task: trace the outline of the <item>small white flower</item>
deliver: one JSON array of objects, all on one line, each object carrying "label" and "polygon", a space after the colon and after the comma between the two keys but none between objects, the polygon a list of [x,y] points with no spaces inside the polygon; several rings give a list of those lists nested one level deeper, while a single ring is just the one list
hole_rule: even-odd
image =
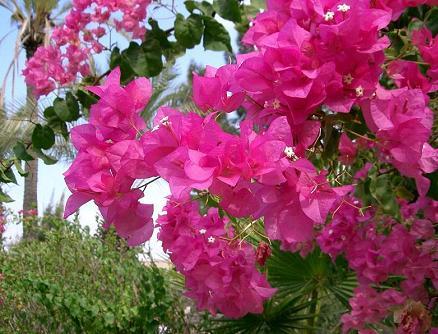
[{"label": "small white flower", "polygon": [[345,12],[349,11],[351,7],[350,6],[346,4],[341,4],[343,5],[338,5],[337,8],[337,10],[345,13]]},{"label": "small white flower", "polygon": [[343,76],[343,80],[345,84],[350,85],[352,83],[353,79],[354,79],[350,73],[347,73],[349,74]]},{"label": "small white flower", "polygon": [[358,97],[362,97],[364,94],[364,90],[362,86],[358,86],[355,90],[356,92],[356,96]]},{"label": "small white flower", "polygon": [[206,229],[201,229],[200,228],[199,233],[202,235],[206,234],[207,230],[206,232]]},{"label": "small white flower", "polygon": [[279,100],[278,99],[274,99],[272,103],[273,108],[276,110],[278,110],[281,106],[281,104]]},{"label": "small white flower", "polygon": [[324,16],[324,20],[327,21],[333,20],[335,13],[331,11],[329,11],[325,13]]},{"label": "small white flower", "polygon": [[233,93],[229,91],[227,91],[226,94],[227,98],[229,98],[233,96]]},{"label": "small white flower", "polygon": [[215,238],[212,236],[211,235],[208,239],[208,243],[214,243],[215,242]]},{"label": "small white flower", "polygon": [[333,229],[330,229],[328,232],[329,235],[332,235],[334,233]]},{"label": "small white flower", "polygon": [[166,117],[163,117],[160,121],[161,124],[165,126],[168,126],[172,123],[169,120],[168,116],[164,116]]},{"label": "small white flower", "polygon": [[284,153],[286,156],[294,161],[298,160],[298,158],[293,149],[293,148],[288,146],[284,149]]},{"label": "small white flower", "polygon": [[264,108],[269,108],[270,105],[268,101],[265,101],[264,106]]}]

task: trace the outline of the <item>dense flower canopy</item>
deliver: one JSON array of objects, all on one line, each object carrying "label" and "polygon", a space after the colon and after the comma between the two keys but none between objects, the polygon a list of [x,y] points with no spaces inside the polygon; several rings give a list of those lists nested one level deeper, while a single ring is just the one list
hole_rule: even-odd
[{"label": "dense flower canopy", "polygon": [[[257,265],[263,247],[256,251],[233,224],[237,218],[252,224],[263,220],[266,239],[280,241],[282,249],[304,255],[316,247],[333,258],[344,256],[350,268],[356,272],[359,286],[350,302],[352,311],[342,317],[345,333],[354,328],[370,334],[369,324],[380,321],[398,309],[400,313],[398,333],[419,333],[428,326],[425,318],[416,317],[409,310],[427,306],[432,301],[427,284],[438,290],[438,243],[434,236],[438,215],[438,203],[427,196],[431,183],[427,175],[438,170],[438,150],[429,143],[433,125],[433,113],[429,107],[429,95],[438,89],[438,41],[425,26],[411,33],[412,41],[427,67],[424,72],[415,61],[390,59],[384,54],[391,42],[384,32],[406,7],[423,4],[436,5],[437,1],[405,1],[269,0],[267,10],[257,16],[243,39],[244,43],[253,46],[255,51],[238,56],[236,63],[216,69],[208,66],[204,76],[194,75],[193,99],[201,112],[186,113],[166,107],[160,108],[149,131],[140,114],[151,98],[152,88],[148,79],[138,78],[124,87],[120,85],[120,69],[113,69],[103,86],[88,87],[100,99],[91,109],[89,124],[77,126],[72,132],[72,142],[80,153],[64,177],[72,194],[67,203],[66,217],[91,199],[97,204],[108,226],[114,225],[119,234],[131,245],[138,245],[149,239],[153,231],[152,206],[140,203],[145,185],[136,186],[135,181],[159,176],[168,182],[172,193],[163,215],[158,219],[159,237],[175,266],[186,278],[187,295],[195,300],[200,308],[234,317],[263,312],[263,303],[275,293]],[[388,174],[411,178],[416,185],[415,200],[396,199],[399,215],[388,215],[388,203],[382,201],[370,205],[359,191],[373,178],[385,181]],[[321,138],[321,133],[336,122],[340,169],[321,161],[329,137]],[[226,133],[216,120],[219,114],[232,112],[243,107],[247,118],[240,123],[238,134]],[[215,199],[218,208],[200,208],[197,199]],[[392,275],[404,278],[390,289],[382,286]],[[356,122],[370,131],[360,134],[349,125]],[[124,23],[123,28],[138,35],[137,28]],[[393,80],[392,86],[381,82],[384,75]],[[342,179],[347,166],[352,175]]]}]

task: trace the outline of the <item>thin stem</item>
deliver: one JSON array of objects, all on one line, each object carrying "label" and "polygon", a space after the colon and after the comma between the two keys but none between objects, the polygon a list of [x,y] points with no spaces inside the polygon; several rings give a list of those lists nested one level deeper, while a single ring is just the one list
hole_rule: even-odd
[{"label": "thin stem", "polygon": [[143,189],[143,192],[147,187],[147,186],[151,184],[161,178],[159,175],[158,177],[156,177],[150,181],[143,185],[136,188],[137,189]]}]

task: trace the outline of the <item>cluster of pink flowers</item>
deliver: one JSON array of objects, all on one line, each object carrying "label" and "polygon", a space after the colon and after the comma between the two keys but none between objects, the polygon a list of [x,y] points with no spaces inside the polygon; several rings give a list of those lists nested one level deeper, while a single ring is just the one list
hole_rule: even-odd
[{"label": "cluster of pink flowers", "polygon": [[399,170],[401,174],[415,179],[420,196],[426,196],[431,182],[421,174],[426,173],[433,173],[438,167],[438,151],[429,145],[428,141],[432,133],[433,119],[433,112],[427,107],[428,97],[424,95],[421,90],[404,88],[395,90],[387,90],[377,87],[375,98],[362,103],[363,114],[369,129],[375,133],[378,140],[378,147],[380,151],[382,160],[390,163]]},{"label": "cluster of pink flowers", "polygon": [[[275,292],[256,268],[256,262],[263,264],[269,252],[265,245],[256,250],[241,239],[241,231],[212,208],[202,217],[193,194],[212,196],[227,215],[252,221],[263,220],[267,238],[281,241],[282,249],[305,255],[317,245],[332,258],[342,255],[357,275],[360,285],[351,301],[352,312],[343,317],[344,332],[354,329],[370,334],[369,324],[380,321],[393,312],[401,310],[398,333],[410,333],[403,328],[422,328],[428,324],[424,315],[431,300],[427,288],[428,281],[438,289],[438,242],[433,239],[438,218],[438,203],[426,197],[431,183],[425,175],[438,170],[438,152],[428,142],[432,133],[433,119],[427,94],[436,90],[436,42],[427,31],[413,33],[421,58],[430,65],[425,77],[414,62],[396,61],[385,65],[384,49],[389,46],[389,39],[381,32],[404,9],[427,1],[402,1],[270,0],[266,11],[258,15],[243,40],[254,46],[256,51],[238,57],[237,62],[217,69],[208,67],[204,76],[194,75],[193,100],[205,115],[186,113],[166,107],[159,108],[150,131],[139,115],[151,96],[150,83],[145,79],[137,79],[124,88],[120,86],[120,70],[113,71],[104,86],[90,88],[101,100],[91,108],[90,124],[79,126],[72,131],[72,141],[80,153],[65,177],[72,194],[67,204],[66,215],[70,214],[87,201],[94,200],[106,220],[132,245],[143,243],[152,233],[151,207],[138,202],[142,194],[140,188],[132,188],[135,180],[159,176],[168,182],[172,193],[164,214],[159,219],[160,239],[176,267],[185,276],[189,296],[196,300],[200,308],[234,317],[261,312],[263,301]],[[366,208],[354,194],[355,186],[365,181],[373,165],[369,161],[364,165],[362,152],[374,154],[383,167],[376,173],[397,172],[416,181],[418,197],[414,203],[400,202],[401,218],[387,217],[378,207]],[[347,133],[340,125],[339,161],[354,172],[354,184],[340,184],[334,171],[320,170],[311,162],[326,141],[321,139],[322,125],[335,113],[349,113],[353,106],[360,108],[371,134]],[[232,112],[240,107],[247,109],[247,119],[239,124],[239,135],[226,133],[216,121],[217,114]],[[399,89],[386,90],[379,83],[385,68]],[[403,278],[390,289],[384,289],[385,282],[394,276]]]},{"label": "cluster of pink flowers", "polygon": [[135,179],[143,179],[151,176],[150,172],[145,166],[145,157],[137,136],[147,127],[144,121],[139,115],[149,100],[152,92],[151,84],[146,78],[138,78],[125,87],[120,87],[120,70],[116,69],[109,76],[104,86],[88,87],[91,91],[100,97],[99,102],[92,106],[90,113],[90,123],[78,126],[73,129],[71,135],[72,141],[78,152],[76,159],[64,176],[68,187],[72,193],[66,204],[65,217],[69,216],[81,206],[89,201],[94,200],[106,222],[106,226],[114,225],[119,235],[127,239],[129,245],[138,245],[149,239],[153,231],[152,215],[154,206],[138,202],[144,195],[140,189],[132,188]]},{"label": "cluster of pink flowers", "polygon": [[[355,292],[355,296],[350,302],[352,312],[343,316],[344,329],[347,333],[350,328],[365,329],[365,324],[377,322],[387,316],[397,306],[403,305],[406,300],[418,301],[427,306],[431,301],[425,288],[425,284],[427,280],[431,281],[435,289],[438,289],[438,241],[434,239],[434,232],[437,222],[437,203],[427,199],[423,199],[411,204],[401,202],[404,224],[399,223],[393,219],[386,217],[378,218],[373,211],[364,213],[359,211],[360,202],[356,199],[351,198],[338,207],[330,223],[326,225],[317,238],[321,250],[334,258],[343,253],[351,267],[357,274],[360,286]],[[392,276],[397,276],[405,278],[400,284],[400,291],[389,290],[379,293],[372,287],[383,283]],[[418,213],[422,214],[423,218],[418,218]],[[412,333],[408,332],[398,331],[402,333]]]},{"label": "cluster of pink flowers", "polygon": [[184,276],[188,296],[196,300],[199,308],[208,310],[215,315],[217,309],[227,317],[238,318],[250,313],[261,313],[263,309],[263,302],[274,294],[275,289],[271,288],[263,275],[256,270],[256,254],[254,248],[249,244],[237,238],[227,219],[220,217],[216,208],[212,208],[204,215],[200,217],[198,204],[190,201],[183,202],[170,198],[166,207],[166,214],[159,217],[158,222],[160,229],[159,238],[162,242],[164,250],[168,252],[172,261],[176,267]]},{"label": "cluster of pink flowers", "polygon": [[380,8],[389,12],[391,12],[393,20],[397,20],[407,7],[414,7],[422,5],[434,6],[438,5],[438,0],[376,0],[371,2],[376,8]]},{"label": "cluster of pink flowers", "polygon": [[108,24],[113,20],[117,31],[124,31],[131,34],[134,39],[143,39],[146,33],[145,21],[150,0],[74,0],[70,11],[66,16],[63,24],[54,28],[48,45],[40,46],[32,57],[27,63],[26,67],[23,71],[26,83],[33,88],[33,92],[37,97],[48,94],[58,87],[67,85],[75,81],[78,75],[86,76],[90,74],[90,68],[89,61],[91,56],[102,52],[105,48],[100,39],[108,33]]}]

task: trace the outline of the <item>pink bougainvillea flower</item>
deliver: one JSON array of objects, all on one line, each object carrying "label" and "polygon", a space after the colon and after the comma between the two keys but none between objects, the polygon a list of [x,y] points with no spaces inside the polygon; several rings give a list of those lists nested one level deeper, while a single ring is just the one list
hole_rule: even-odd
[{"label": "pink bougainvillea flower", "polygon": [[206,215],[202,217],[198,213],[199,207],[194,203],[182,203],[170,198],[166,209],[167,215],[159,217],[158,222],[160,229],[159,238],[163,243],[163,248],[170,253],[170,257],[178,269],[184,276],[187,290],[186,294],[195,300],[199,309],[205,309],[215,314],[218,310],[226,316],[232,318],[238,318],[250,313],[261,313],[263,309],[263,301],[271,296],[276,292],[269,285],[264,276],[259,273],[256,268],[256,254],[254,248],[244,241],[230,242],[226,239],[233,236],[232,228],[226,228],[227,220],[219,217],[217,209],[210,209]]},{"label": "pink bougainvillea flower", "polygon": [[112,204],[107,206],[100,206],[99,209],[105,221],[104,227],[108,228],[110,225],[114,225],[116,231],[121,237],[126,239],[129,246],[138,246],[151,238],[153,231],[153,222],[152,218],[153,210],[153,205],[139,203],[139,199],[143,197],[143,192],[137,189],[123,194],[119,194]]},{"label": "pink bougainvillea flower", "polygon": [[406,87],[412,89],[420,89],[426,94],[433,89],[432,88],[431,84],[427,78],[423,76],[417,64],[413,62],[402,60],[395,60],[397,61],[392,61],[388,67],[388,73],[394,81],[399,88]]},{"label": "pink bougainvillea flower", "polygon": [[357,152],[357,148],[356,146],[350,138],[344,133],[341,136],[339,144],[339,150],[340,156],[339,158],[342,163],[348,165],[352,164],[354,162]]},{"label": "pink bougainvillea flower", "polygon": [[135,139],[139,132],[146,128],[146,124],[139,114],[144,108],[149,100],[152,90],[149,80],[142,78],[133,81],[127,86],[123,88],[120,84],[120,69],[116,68],[111,72],[103,86],[89,87],[87,88],[100,97],[99,101],[91,107],[90,116],[90,122],[92,125],[99,126],[100,130],[106,139],[116,141],[127,139]]},{"label": "pink bougainvillea flower", "polygon": [[392,164],[404,175],[415,178],[419,194],[423,196],[428,192],[430,181],[421,174],[430,173],[438,169],[438,150],[434,149],[427,143],[432,131],[432,111],[426,106],[427,100],[424,94],[419,90],[412,90],[405,88],[389,91],[379,88],[375,99],[371,100],[363,105],[364,116],[369,128],[376,133],[383,159]]},{"label": "pink bougainvillea flower", "polygon": [[207,66],[204,77],[202,77],[195,73],[193,79],[193,99],[197,106],[205,111],[212,110],[217,111],[230,112],[236,110],[242,103],[245,97],[245,95],[241,88],[234,82],[234,74],[237,68],[237,65],[227,65],[217,69]]}]

